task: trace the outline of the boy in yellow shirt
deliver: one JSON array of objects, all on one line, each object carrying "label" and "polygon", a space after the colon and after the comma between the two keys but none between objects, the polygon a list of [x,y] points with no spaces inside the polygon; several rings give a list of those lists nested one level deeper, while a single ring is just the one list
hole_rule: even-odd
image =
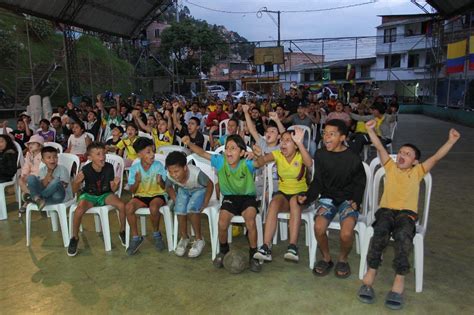
[{"label": "boy in yellow shirt", "polygon": [[378,152],[382,164],[386,173],[384,191],[381,201],[380,206],[375,215],[376,220],[373,226],[374,234],[367,258],[369,269],[363,279],[363,284],[359,290],[358,297],[361,302],[372,304],[375,298],[375,293],[372,287],[379,266],[381,262],[381,256],[392,236],[395,242],[395,256],[393,264],[396,274],[391,291],[386,295],[385,306],[391,309],[401,309],[403,305],[404,278],[409,271],[410,266],[408,258],[416,230],[417,212],[419,185],[425,176],[450,150],[461,136],[455,129],[450,129],[448,141],[432,156],[422,163],[419,162],[420,152],[418,148],[411,144],[406,144],[401,147],[394,163],[374,130],[377,124],[374,119],[366,123],[366,128],[371,140]]}]

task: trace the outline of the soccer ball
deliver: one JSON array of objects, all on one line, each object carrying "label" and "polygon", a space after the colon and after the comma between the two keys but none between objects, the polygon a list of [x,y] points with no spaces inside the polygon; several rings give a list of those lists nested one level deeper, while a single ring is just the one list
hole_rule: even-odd
[{"label": "soccer ball", "polygon": [[224,268],[230,272],[230,273],[235,274],[241,273],[243,271],[248,267],[248,258],[242,253],[238,251],[230,251],[224,256],[223,265],[224,263]]}]

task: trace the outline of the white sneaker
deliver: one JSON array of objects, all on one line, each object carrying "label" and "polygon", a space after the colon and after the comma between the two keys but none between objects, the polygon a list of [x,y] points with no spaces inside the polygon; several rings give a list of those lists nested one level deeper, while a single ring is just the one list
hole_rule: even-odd
[{"label": "white sneaker", "polygon": [[185,239],[181,238],[177,245],[177,247],[175,250],[175,254],[180,257],[183,256],[186,250],[189,243],[189,239]]},{"label": "white sneaker", "polygon": [[201,239],[199,240],[195,240],[193,244],[191,249],[189,250],[188,257],[193,258],[200,256],[205,245],[205,241]]}]

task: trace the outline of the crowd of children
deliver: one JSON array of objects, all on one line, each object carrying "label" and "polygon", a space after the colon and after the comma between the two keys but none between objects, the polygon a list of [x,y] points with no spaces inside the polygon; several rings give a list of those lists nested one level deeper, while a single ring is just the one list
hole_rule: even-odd
[{"label": "crowd of children", "polygon": [[[314,205],[314,231],[322,257],[314,264],[313,273],[317,276],[326,276],[334,266],[336,277],[345,278],[352,274],[348,260],[366,184],[366,176],[360,154],[364,145],[373,143],[388,176],[380,208],[375,212],[374,235],[368,256],[369,269],[357,296],[362,302],[372,303],[375,297],[373,285],[382,252],[391,236],[395,239],[396,254],[394,265],[396,276],[392,289],[386,299],[387,307],[398,308],[403,305],[404,276],[409,270],[408,256],[417,218],[418,186],[423,177],[451,148],[460,136],[457,131],[451,129],[448,142],[434,155],[421,164],[419,150],[412,144],[402,145],[394,162],[383,146],[392,141],[392,123],[396,121],[398,106],[387,107],[381,98],[369,104],[355,95],[347,105],[336,99],[301,99],[293,88],[280,104],[265,99],[260,105],[242,100],[235,104],[220,101],[201,107],[198,102],[165,101],[159,106],[147,101],[130,104],[116,96],[114,107],[106,109],[99,95],[95,104],[84,102],[76,106],[71,103],[59,108],[50,120],[42,118],[37,129],[27,114],[22,114],[14,130],[7,130],[8,124],[4,121],[0,138],[0,182],[11,181],[17,171],[17,154],[24,154],[25,160],[18,182],[23,194],[22,213],[31,201],[41,210],[47,205],[70,200],[74,192],[78,194],[67,255],[74,256],[78,253],[79,231],[83,215],[92,207],[110,205],[118,210],[120,223],[119,236],[122,245],[126,247],[125,224],[130,224],[131,236],[126,255],[135,255],[145,239],[138,232],[136,210],[149,207],[155,249],[161,252],[166,246],[160,231],[161,207],[168,204],[177,216],[179,224],[179,241],[175,251],[176,255],[184,256],[190,244],[187,222],[191,222],[196,237],[187,255],[192,258],[200,256],[205,246],[201,228],[200,214],[207,206],[214,192],[220,200],[217,236],[219,245],[217,257],[212,261],[217,268],[222,267],[225,255],[229,252],[228,229],[233,216],[243,216],[249,247],[250,271],[261,272],[263,261],[272,261],[272,242],[280,212],[289,212],[289,244],[283,259],[295,262],[299,261],[297,244],[302,212]],[[164,164],[154,158],[160,147],[173,144],[186,146],[190,151],[207,160],[216,171],[218,184],[213,183],[209,176],[195,166],[187,163],[186,154],[177,151],[169,153]],[[106,154],[116,154],[123,157],[128,174],[126,181],[132,198],[126,202],[115,194],[121,181],[111,164],[106,161]],[[58,152],[45,142],[57,142],[65,148],[65,152],[77,155],[82,163],[78,175],[71,179],[65,167],[58,163]],[[340,222],[340,252],[335,262],[330,254],[327,231],[329,225],[337,215]],[[257,198],[268,200],[268,204],[262,245],[258,248],[256,218],[261,206]],[[262,197],[262,166],[274,163],[273,177],[274,189]],[[319,131],[311,137],[305,132],[306,128]],[[211,152],[223,145],[222,154]],[[314,145],[320,141],[320,150]]]}]

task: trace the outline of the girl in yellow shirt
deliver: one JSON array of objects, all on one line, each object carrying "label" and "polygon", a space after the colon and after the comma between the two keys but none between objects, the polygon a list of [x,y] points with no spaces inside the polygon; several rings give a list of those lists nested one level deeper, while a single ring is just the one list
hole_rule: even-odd
[{"label": "girl in yellow shirt", "polygon": [[284,259],[297,262],[299,259],[297,246],[296,246],[301,219],[301,207],[297,201],[297,195],[306,192],[308,188],[306,180],[307,171],[312,167],[312,158],[303,143],[304,135],[304,130],[296,127],[294,133],[287,131],[281,135],[280,149],[272,152],[262,157],[258,158],[257,165],[259,167],[274,161],[276,165],[279,178],[278,188],[280,190],[274,194],[269,205],[264,234],[264,243],[258,250],[254,257],[256,259],[271,261],[271,243],[276,229],[279,211],[290,212],[289,224],[290,236],[288,249],[284,256]]},{"label": "girl in yellow shirt", "polygon": [[[138,133],[138,129],[136,125],[132,123],[128,123],[126,126],[127,137],[119,141],[116,146],[119,151],[119,156],[124,156],[125,160],[125,166],[126,168],[130,167],[135,159],[137,158],[137,154],[133,147],[133,145],[137,138]],[[126,151],[126,157],[123,155]]]}]

